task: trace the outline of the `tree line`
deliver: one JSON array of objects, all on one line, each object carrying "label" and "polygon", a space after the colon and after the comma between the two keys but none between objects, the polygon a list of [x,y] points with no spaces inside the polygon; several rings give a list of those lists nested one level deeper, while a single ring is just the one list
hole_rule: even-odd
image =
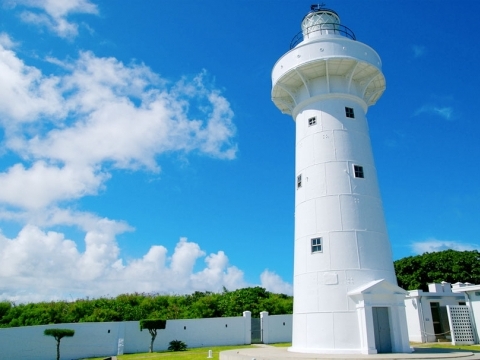
[{"label": "tree line", "polygon": [[57,301],[22,304],[16,304],[6,301],[0,302],[0,328],[52,324],[88,322],[137,321],[144,319],[186,319],[242,316],[244,311],[251,311],[253,317],[259,317],[260,311],[268,311],[270,315],[291,314],[293,309],[293,297],[283,294],[277,294],[267,291],[261,287],[251,287],[232,291],[225,290],[221,293],[205,292],[198,291],[188,295],[169,295],[134,293],[130,294],[123,294],[113,298],[81,299],[74,301]]},{"label": "tree line", "polygon": [[480,284],[480,254],[477,250],[467,251],[458,251],[450,249],[442,251],[427,253],[420,255],[407,257],[394,262],[395,269],[399,286],[406,290],[414,290],[419,289],[427,291],[429,283],[440,283],[443,281],[453,284],[458,282],[476,284]]}]

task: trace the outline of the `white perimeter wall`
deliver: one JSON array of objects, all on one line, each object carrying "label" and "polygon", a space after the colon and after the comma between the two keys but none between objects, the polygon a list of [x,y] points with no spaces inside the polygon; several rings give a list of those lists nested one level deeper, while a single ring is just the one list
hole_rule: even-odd
[{"label": "white perimeter wall", "polygon": [[292,342],[292,315],[277,315],[269,316],[267,312],[261,312],[260,314],[261,318],[262,336],[263,343],[266,344],[286,342]]},{"label": "white perimeter wall", "polygon": [[[90,357],[112,356],[124,353],[148,352],[151,337],[148,330],[140,331],[138,321],[126,322],[80,323],[48,325],[0,329],[0,360],[50,360],[56,357],[56,343],[53,337],[43,335],[45,328],[63,328],[75,330],[74,337],[62,339],[60,347],[61,359],[74,359]],[[248,310],[242,317],[233,317],[202,319],[174,320],[167,320],[166,330],[159,330],[154,344],[154,351],[167,350],[170,340],[180,340],[186,343],[189,348],[228,345],[251,344],[251,314]],[[268,316],[268,312],[261,312],[263,343],[292,342],[292,315],[280,315]]]},{"label": "white perimeter wall", "polygon": [[[0,360],[50,360],[56,358],[56,343],[53,337],[43,335],[45,328],[63,328],[76,330],[74,337],[62,339],[60,347],[61,359],[75,359],[89,357],[111,356],[123,353],[147,352],[151,338],[148,330],[140,331],[139,322],[82,323],[24,327],[0,329]],[[158,334],[154,344],[154,351],[167,350],[170,340],[180,340],[184,342],[190,347],[201,347],[205,346],[251,344],[251,312],[245,312],[243,317],[235,317],[183,320],[167,320],[166,330],[158,330]],[[124,345],[119,347],[119,341]]]}]

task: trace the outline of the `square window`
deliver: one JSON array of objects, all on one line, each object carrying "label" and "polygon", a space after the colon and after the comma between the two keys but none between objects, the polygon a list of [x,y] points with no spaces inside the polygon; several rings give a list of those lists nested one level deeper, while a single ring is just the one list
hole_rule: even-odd
[{"label": "square window", "polygon": [[363,167],[358,165],[354,165],[354,176],[357,178],[364,178],[364,172]]},{"label": "square window", "polygon": [[297,176],[297,189],[301,187],[302,185],[302,176],[301,174]]},{"label": "square window", "polygon": [[316,117],[311,117],[313,118],[309,118],[308,121],[308,125],[311,126],[316,125]]},{"label": "square window", "polygon": [[320,237],[318,238],[312,238],[311,241],[311,249],[312,253],[318,252],[322,252],[322,238]]},{"label": "square window", "polygon": [[349,107],[345,107],[345,109],[346,117],[351,118],[355,118],[354,113],[354,109]]}]

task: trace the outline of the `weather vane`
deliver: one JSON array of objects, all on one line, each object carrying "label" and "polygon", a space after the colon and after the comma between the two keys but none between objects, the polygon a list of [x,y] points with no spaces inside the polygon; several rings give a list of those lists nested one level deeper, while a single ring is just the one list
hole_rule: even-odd
[{"label": "weather vane", "polygon": [[311,9],[312,11],[316,11],[321,9],[326,5],[323,3],[321,4],[315,4],[311,5]]}]

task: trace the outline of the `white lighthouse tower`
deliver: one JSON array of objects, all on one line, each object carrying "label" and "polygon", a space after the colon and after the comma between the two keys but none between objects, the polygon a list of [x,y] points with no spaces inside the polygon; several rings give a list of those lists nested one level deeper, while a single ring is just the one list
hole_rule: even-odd
[{"label": "white lighthouse tower", "polygon": [[352,31],[341,24],[337,12],[312,4],[311,11],[301,20],[302,32],[292,41],[291,49],[278,60],[272,71],[272,99],[276,106],[284,113],[292,116],[296,124],[294,290],[293,337],[290,351],[308,353],[358,353],[367,354],[395,352],[412,352],[409,346],[404,303],[405,291],[397,286],[393,263],[369,136],[366,115],[369,106],[375,104],[385,90],[385,81],[379,56],[372,48],[356,40]]}]

